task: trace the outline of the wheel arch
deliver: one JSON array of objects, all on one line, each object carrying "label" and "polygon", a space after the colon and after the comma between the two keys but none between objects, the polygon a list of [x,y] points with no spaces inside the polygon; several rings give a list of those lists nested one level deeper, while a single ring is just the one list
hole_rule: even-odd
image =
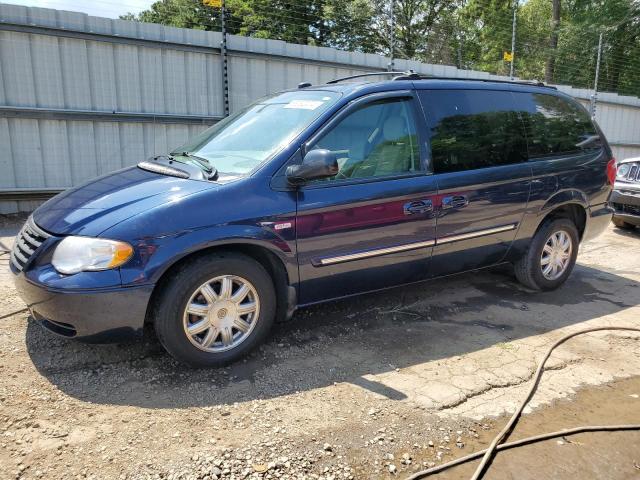
[{"label": "wheel arch", "polygon": [[179,270],[181,266],[198,258],[217,253],[227,252],[240,253],[252,259],[263,266],[272,279],[276,293],[276,321],[283,321],[290,318],[297,305],[297,291],[294,286],[297,278],[292,274],[281,257],[271,249],[263,245],[249,240],[245,241],[236,239],[207,246],[189,253],[177,259],[164,269],[155,285],[148,305],[145,323],[149,324],[153,322],[154,309],[159,297],[175,272]]},{"label": "wheel arch", "polygon": [[523,219],[522,225],[518,232],[517,237],[512,245],[507,257],[509,261],[516,261],[524,255],[525,255],[534,237],[546,221],[555,218],[568,218],[575,224],[578,231],[580,242],[582,240],[586,230],[586,226],[588,215],[588,208],[585,197],[577,192],[566,191],[561,195],[557,195],[548,200],[542,208],[533,211],[526,214]]},{"label": "wheel arch", "polygon": [[570,201],[565,203],[557,204],[548,209],[541,217],[536,229],[536,233],[547,220],[559,218],[567,218],[573,222],[578,232],[580,240],[582,240],[585,231],[587,218],[587,208],[584,204],[573,201]]}]

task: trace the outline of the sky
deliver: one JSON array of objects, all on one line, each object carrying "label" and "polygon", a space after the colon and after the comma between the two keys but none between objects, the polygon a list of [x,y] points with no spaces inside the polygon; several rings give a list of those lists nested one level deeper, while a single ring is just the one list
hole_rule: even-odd
[{"label": "sky", "polygon": [[155,0],[52,0],[2,0],[1,3],[15,4],[33,7],[51,8],[56,9],[84,12],[90,15],[114,18],[118,17],[129,12],[137,13],[148,8]]}]

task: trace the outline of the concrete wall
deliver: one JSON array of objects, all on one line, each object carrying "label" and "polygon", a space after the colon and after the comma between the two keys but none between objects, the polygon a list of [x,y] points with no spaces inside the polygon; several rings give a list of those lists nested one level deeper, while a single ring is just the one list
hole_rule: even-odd
[{"label": "concrete wall", "polygon": [[[2,193],[19,194],[68,188],[86,180],[174,148],[223,116],[222,76],[219,33],[169,27],[88,16],[80,13],[0,4],[0,213],[32,210],[37,202],[2,199]],[[229,56],[229,99],[231,112],[266,94],[292,87],[303,81],[322,83],[337,77],[386,69],[388,60],[382,56],[291,44],[279,41],[230,36],[228,40]],[[602,92],[599,96],[597,119],[613,145],[619,159],[640,154],[640,99]],[[396,60],[396,69],[443,76],[465,78],[508,79],[483,72],[460,70],[454,67]],[[592,92],[560,85],[562,90],[587,103]]]}]

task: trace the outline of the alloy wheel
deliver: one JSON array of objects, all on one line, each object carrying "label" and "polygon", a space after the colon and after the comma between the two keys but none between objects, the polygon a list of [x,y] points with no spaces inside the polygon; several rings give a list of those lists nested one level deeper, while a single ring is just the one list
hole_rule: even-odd
[{"label": "alloy wheel", "polygon": [[553,232],[547,240],[543,248],[540,261],[541,270],[545,278],[552,281],[561,277],[567,269],[570,263],[573,249],[573,244],[570,235],[562,229],[558,231]]},{"label": "alloy wheel", "polygon": [[195,290],[186,305],[183,317],[184,332],[191,343],[199,349],[212,353],[220,353],[234,348],[248,338],[255,327],[259,316],[260,301],[255,287],[247,280],[241,277],[232,275],[223,275],[208,280]]}]

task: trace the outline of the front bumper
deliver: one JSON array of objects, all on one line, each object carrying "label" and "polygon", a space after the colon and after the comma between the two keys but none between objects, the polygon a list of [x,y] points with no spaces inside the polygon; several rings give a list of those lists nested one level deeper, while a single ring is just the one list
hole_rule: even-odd
[{"label": "front bumper", "polygon": [[61,336],[97,343],[116,341],[141,334],[153,286],[149,285],[133,287],[116,287],[87,290],[56,290],[34,283],[25,277],[23,272],[15,274],[14,281],[18,294],[27,305],[34,319],[47,329]]},{"label": "front bumper", "polygon": [[623,191],[619,190],[614,190],[611,195],[610,200],[611,205],[614,207],[614,217],[621,219],[630,224],[640,226],[640,191],[631,191],[627,190]]}]

